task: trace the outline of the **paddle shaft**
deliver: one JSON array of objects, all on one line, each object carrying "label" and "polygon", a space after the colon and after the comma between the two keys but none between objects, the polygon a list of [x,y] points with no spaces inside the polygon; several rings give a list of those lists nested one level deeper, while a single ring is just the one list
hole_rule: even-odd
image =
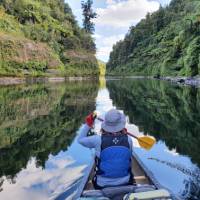
[{"label": "paddle shaft", "polygon": [[[139,144],[141,147],[146,149],[147,150],[151,149],[151,148],[154,144],[156,141],[155,139],[148,136],[136,137],[138,136],[133,135],[133,134],[126,131],[126,134],[138,140]],[[104,121],[102,118],[98,117],[95,115],[94,118],[97,119],[102,122]]]}]

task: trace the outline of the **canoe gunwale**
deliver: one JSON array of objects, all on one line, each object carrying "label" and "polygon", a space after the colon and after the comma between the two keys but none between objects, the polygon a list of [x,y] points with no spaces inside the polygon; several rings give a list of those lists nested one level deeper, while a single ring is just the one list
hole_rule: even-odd
[{"label": "canoe gunwale", "polygon": [[165,187],[159,182],[158,181],[153,174],[146,166],[141,160],[138,155],[134,152],[132,152],[132,156],[136,159],[139,164],[144,171],[148,178],[150,179],[157,189],[166,189],[171,194],[171,198],[174,200],[181,200],[183,199],[174,194],[173,193],[172,191]]},{"label": "canoe gunwale", "polygon": [[139,164],[141,168],[142,168],[146,175],[151,181],[156,188],[159,189],[163,188],[163,187],[157,180],[154,176],[151,171],[148,170],[148,169],[141,160],[135,152],[132,152],[132,155],[136,160]]},{"label": "canoe gunwale", "polygon": [[80,196],[81,198],[81,195],[85,187],[85,186],[87,183],[90,176],[90,174],[92,170],[95,163],[95,155],[93,160],[92,158],[92,160],[88,167],[86,167],[85,171],[85,175],[83,177],[82,183],[80,185],[76,195],[74,195],[76,196],[72,198],[75,200],[77,200]]}]

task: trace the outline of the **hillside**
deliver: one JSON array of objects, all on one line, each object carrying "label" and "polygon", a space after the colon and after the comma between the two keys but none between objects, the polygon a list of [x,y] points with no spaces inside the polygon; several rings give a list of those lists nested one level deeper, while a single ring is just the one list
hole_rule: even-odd
[{"label": "hillside", "polygon": [[159,10],[151,14],[147,14],[146,18],[140,21],[137,25],[130,28],[123,41],[119,41],[116,45],[113,46],[113,51],[111,52],[109,61],[107,65],[107,74],[120,74],[128,75],[132,74],[139,75],[170,76],[195,76],[200,74],[200,1],[196,0],[172,0],[169,6],[165,8],[160,7]]},{"label": "hillside", "polygon": [[69,5],[62,0],[0,0],[0,76],[22,76],[26,75],[33,76],[46,76],[57,75],[62,76],[97,75],[99,72],[97,62],[95,55],[96,48],[91,36],[78,26],[74,16]]}]

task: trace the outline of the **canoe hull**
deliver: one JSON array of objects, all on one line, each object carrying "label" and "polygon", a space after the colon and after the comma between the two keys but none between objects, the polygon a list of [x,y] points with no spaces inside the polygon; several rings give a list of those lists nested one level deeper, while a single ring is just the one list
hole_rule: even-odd
[{"label": "canoe hull", "polygon": [[[94,176],[95,172],[95,164],[94,160],[88,168],[76,196],[74,199],[77,200],[77,199],[84,200],[98,200],[107,200],[105,199],[121,200],[128,193],[132,193],[133,191],[138,193],[143,192],[147,192],[147,191],[151,192],[155,191],[157,192],[163,189],[165,189],[155,178],[153,175],[146,167],[135,153],[133,153],[132,160],[132,173],[133,173],[136,184],[136,185],[123,186],[117,187],[112,187],[106,188],[102,190],[95,190],[95,189],[92,183],[92,180]],[[171,199],[177,200],[181,200],[170,192]],[[164,191],[168,192],[168,189]],[[151,194],[146,194],[149,195],[153,195]]]}]

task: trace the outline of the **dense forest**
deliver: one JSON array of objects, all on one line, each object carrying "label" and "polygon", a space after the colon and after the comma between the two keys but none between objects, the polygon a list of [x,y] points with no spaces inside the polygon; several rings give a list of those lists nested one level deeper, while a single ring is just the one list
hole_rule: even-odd
[{"label": "dense forest", "polygon": [[135,26],[130,27],[129,31],[126,35],[124,39],[113,46],[113,50],[110,55],[109,61],[107,65],[108,74],[125,74],[123,75],[132,74],[141,75],[168,76],[195,76],[200,74],[200,1],[196,0],[172,0],[170,4],[164,8],[160,6],[159,10],[151,14],[147,14],[145,19],[143,19]]},{"label": "dense forest", "polygon": [[53,75],[71,76],[86,75],[98,75],[99,73],[97,61],[95,57],[96,47],[91,34],[83,28],[79,27],[70,7],[64,0],[0,0],[0,76],[21,76],[28,75],[32,76]]}]

